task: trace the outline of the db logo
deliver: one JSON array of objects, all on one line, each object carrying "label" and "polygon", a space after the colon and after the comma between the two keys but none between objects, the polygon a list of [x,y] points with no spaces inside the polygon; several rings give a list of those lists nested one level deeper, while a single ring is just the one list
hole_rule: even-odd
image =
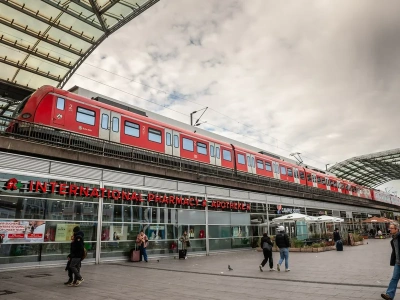
[{"label": "db logo", "polygon": [[5,189],[8,190],[17,190],[18,186],[17,188],[18,180],[14,178],[12,178],[8,180],[5,184]]}]

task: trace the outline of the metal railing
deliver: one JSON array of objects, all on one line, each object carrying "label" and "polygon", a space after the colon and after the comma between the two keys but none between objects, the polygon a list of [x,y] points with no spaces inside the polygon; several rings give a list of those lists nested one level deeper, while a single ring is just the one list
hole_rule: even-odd
[{"label": "metal railing", "polygon": [[106,157],[115,158],[147,164],[151,164],[167,168],[191,173],[195,173],[199,176],[210,176],[227,179],[301,193],[306,193],[311,194],[313,199],[320,196],[331,198],[346,200],[354,205],[365,205],[368,199],[364,199],[357,197],[301,185],[259,175],[246,173],[232,170],[221,167],[193,161],[183,158],[148,150],[109,141],[43,125],[9,118],[10,117],[0,117],[0,133],[1,135],[67,149],[98,155]]}]

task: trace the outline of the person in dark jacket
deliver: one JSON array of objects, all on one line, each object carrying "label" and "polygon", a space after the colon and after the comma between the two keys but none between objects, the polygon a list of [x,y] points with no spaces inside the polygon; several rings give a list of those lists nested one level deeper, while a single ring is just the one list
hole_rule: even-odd
[{"label": "person in dark jacket", "polygon": [[81,261],[84,255],[84,248],[83,237],[79,235],[75,235],[74,238],[73,242],[71,244],[70,255],[70,264],[69,268],[74,275],[74,281],[68,284],[68,286],[77,286],[81,284],[84,280],[80,273],[80,269]]},{"label": "person in dark jacket", "polygon": [[[73,279],[73,275],[72,271],[70,267],[71,262],[71,258],[69,254],[67,257],[67,264],[65,270],[66,271],[68,271],[68,281],[63,284],[67,285],[71,284],[74,280]],[[76,235],[78,235],[82,237],[82,241],[83,241],[84,235],[79,226],[75,226],[73,230],[73,236],[71,236],[71,240],[73,241],[74,240]],[[77,268],[79,273],[80,273],[81,264],[81,262]]]},{"label": "person in dark jacket", "polygon": [[285,232],[285,230],[283,226],[279,226],[278,229],[279,233],[276,236],[275,240],[276,244],[280,251],[280,259],[277,265],[277,270],[280,271],[280,267],[283,261],[284,259],[285,261],[285,271],[290,272],[288,258],[289,260],[289,253],[290,241],[288,236]]},{"label": "person in dark jacket", "polygon": [[394,266],[392,278],[385,294],[381,294],[381,297],[386,300],[390,300],[394,299],[396,292],[397,287],[400,277],[400,235],[399,230],[397,224],[391,223],[389,229],[392,236],[392,240],[390,242],[392,250],[390,261],[390,266]]},{"label": "person in dark jacket", "polygon": [[336,228],[333,234],[333,238],[335,243],[335,245],[337,241],[341,240],[340,234],[338,228]]},{"label": "person in dark jacket", "polygon": [[259,267],[260,271],[263,272],[263,268],[269,259],[269,263],[270,271],[274,271],[276,269],[273,269],[273,263],[272,250],[273,244],[270,238],[267,233],[264,233],[262,238],[261,239],[261,247],[263,251],[264,259]]}]

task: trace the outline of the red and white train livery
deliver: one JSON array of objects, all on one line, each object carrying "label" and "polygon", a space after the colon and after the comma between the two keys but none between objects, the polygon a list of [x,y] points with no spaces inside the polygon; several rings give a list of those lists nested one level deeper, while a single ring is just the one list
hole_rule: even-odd
[{"label": "red and white train livery", "polygon": [[111,141],[167,154],[203,163],[281,180],[335,192],[392,204],[400,206],[400,199],[392,195],[376,190],[361,186],[325,173],[293,164],[265,154],[256,152],[221,141],[214,139],[177,127],[157,121],[135,112],[83,97],[76,94],[49,86],[43,86],[22,102],[15,112],[14,118],[57,128]]}]

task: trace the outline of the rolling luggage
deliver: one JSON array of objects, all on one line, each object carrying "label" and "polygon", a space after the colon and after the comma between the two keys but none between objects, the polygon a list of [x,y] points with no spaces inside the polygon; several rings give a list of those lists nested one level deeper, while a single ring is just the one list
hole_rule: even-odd
[{"label": "rolling luggage", "polygon": [[180,251],[179,249],[179,259],[185,259],[186,255],[186,250],[181,249]]},{"label": "rolling luggage", "polygon": [[139,262],[140,260],[140,250],[138,250],[136,244],[134,249],[131,249],[130,257],[130,261],[133,262]]},{"label": "rolling luggage", "polygon": [[181,249],[178,251],[179,255],[179,259],[185,259],[186,257],[187,250],[185,248],[184,250],[183,244],[182,242],[182,249]]},{"label": "rolling luggage", "polygon": [[343,243],[340,239],[338,242],[337,240],[336,247],[337,251],[343,251]]}]

